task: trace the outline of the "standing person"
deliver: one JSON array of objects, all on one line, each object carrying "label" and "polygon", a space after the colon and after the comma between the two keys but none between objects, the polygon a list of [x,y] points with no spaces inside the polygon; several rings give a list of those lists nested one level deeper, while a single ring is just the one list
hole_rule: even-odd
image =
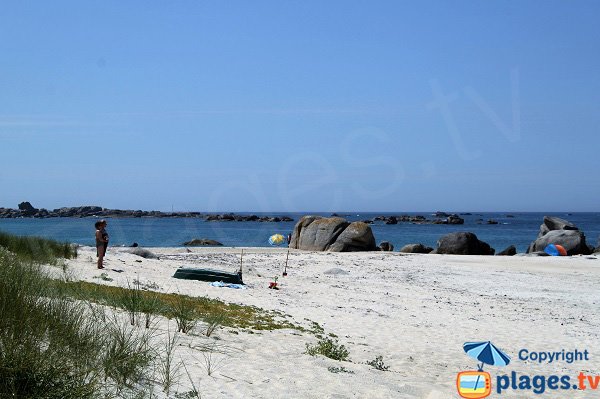
[{"label": "standing person", "polygon": [[287,238],[287,242],[288,246],[289,247],[291,240],[292,235],[293,234],[289,233],[286,238]]},{"label": "standing person", "polygon": [[103,269],[103,260],[106,253],[107,248],[109,240],[109,236],[106,230],[107,222],[103,219],[95,223],[96,232],[95,235],[96,242],[97,254],[98,259],[97,264],[98,269]]}]

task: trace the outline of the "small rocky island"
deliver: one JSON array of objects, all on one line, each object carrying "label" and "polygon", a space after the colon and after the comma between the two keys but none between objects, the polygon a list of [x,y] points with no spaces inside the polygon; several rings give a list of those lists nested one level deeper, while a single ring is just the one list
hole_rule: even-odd
[{"label": "small rocky island", "polygon": [[18,205],[18,209],[6,208],[0,208],[0,218],[49,218],[60,217],[83,218],[87,217],[110,218],[140,218],[144,217],[161,218],[200,218],[209,221],[232,221],[243,222],[247,221],[266,222],[290,222],[294,220],[287,216],[269,216],[247,215],[240,215],[232,213],[218,214],[213,214],[197,212],[170,212],[152,211],[111,209],[95,206],[64,207],[51,210],[43,208],[37,209],[29,202],[25,201]]}]

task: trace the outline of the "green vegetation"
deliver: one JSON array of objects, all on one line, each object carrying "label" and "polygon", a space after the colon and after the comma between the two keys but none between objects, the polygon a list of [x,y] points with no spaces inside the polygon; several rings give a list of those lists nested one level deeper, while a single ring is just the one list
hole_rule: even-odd
[{"label": "green vegetation", "polygon": [[[203,319],[208,325],[205,335],[210,336],[220,325],[234,328],[269,330],[285,328],[302,329],[284,320],[284,315],[278,312],[269,312],[256,307],[229,304],[213,299],[144,291],[137,280],[132,287],[122,288],[84,282],[51,279],[42,264],[59,264],[60,257],[72,258],[76,256],[76,248],[69,244],[38,238],[18,237],[0,233],[0,398],[41,399],[94,399],[146,397],[157,382],[168,393],[179,376],[179,363],[175,363],[173,353],[177,338],[169,336],[167,346],[158,350],[150,344],[157,332],[150,328],[152,318],[158,315],[176,319],[181,331],[189,332],[190,324]],[[206,356],[209,375],[219,364],[220,358],[213,356],[214,348],[208,348]],[[126,319],[121,312],[107,312],[106,306],[125,310]],[[192,381],[194,390],[183,394],[199,398],[199,393]],[[108,281],[108,276],[101,275],[100,279]],[[146,328],[140,328],[143,320]]]},{"label": "green vegetation", "polygon": [[21,236],[16,236],[8,233],[0,232],[0,246],[5,248],[21,259],[41,263],[55,264],[58,258],[70,259],[77,257],[77,251],[75,245],[65,242],[61,242],[54,240],[37,237]]},{"label": "green vegetation", "polygon": [[152,304],[156,314],[182,321],[191,320],[205,320],[209,323],[218,317],[219,324],[228,327],[247,328],[257,330],[294,329],[301,330],[301,328],[283,319],[279,312],[267,311],[257,307],[225,303],[219,300],[202,297],[191,297],[183,295],[151,292],[140,290],[136,293],[131,293],[136,289],[131,289],[79,281],[75,282],[61,282],[55,281],[55,285],[60,285],[67,294],[71,297],[117,308],[128,309],[121,298],[126,298],[136,304],[143,301],[147,301]]},{"label": "green vegetation", "polygon": [[[139,376],[148,372],[152,357],[144,340],[114,321],[108,320],[104,314],[82,302],[72,300],[53,282],[46,275],[40,265],[0,248],[0,398],[36,399],[73,398],[89,399],[110,397],[124,392],[133,393],[140,382]],[[131,359],[123,364],[122,359]]]},{"label": "green vegetation", "polygon": [[347,361],[349,356],[349,352],[344,345],[339,344],[337,340],[333,341],[332,339],[328,338],[322,338],[314,345],[306,344],[306,353],[312,356],[322,355],[331,359],[336,360],[343,361]]},{"label": "green vegetation", "polygon": [[381,356],[377,356],[374,360],[368,361],[367,360],[366,364],[369,365],[375,369],[381,371],[387,371],[389,370],[389,366],[385,365],[383,361],[383,357],[380,355]]}]

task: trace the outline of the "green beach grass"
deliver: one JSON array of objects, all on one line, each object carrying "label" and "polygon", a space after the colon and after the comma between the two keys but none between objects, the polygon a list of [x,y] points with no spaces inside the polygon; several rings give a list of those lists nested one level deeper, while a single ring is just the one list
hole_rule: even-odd
[{"label": "green beach grass", "polygon": [[[62,258],[73,258],[77,256],[76,247],[70,244],[34,237],[19,237],[0,232],[0,398],[49,399],[143,398],[156,379],[154,373],[165,354],[150,345],[154,331],[149,328],[151,317],[161,316],[192,325],[201,320],[208,326],[204,335],[209,336],[218,325],[247,330],[304,329],[285,320],[285,315],[251,306],[236,305],[208,298],[200,298],[141,290],[138,284],[128,288],[117,287],[78,281],[65,281],[50,278],[44,264],[58,265]],[[119,312],[110,312],[109,308],[124,310],[129,318],[119,317]]]},{"label": "green beach grass", "polygon": [[0,246],[5,248],[21,259],[42,263],[54,264],[59,258],[70,259],[75,258],[77,254],[76,246],[67,242],[60,242],[55,240],[31,236],[18,236],[0,231]]},{"label": "green beach grass", "polygon": [[[72,282],[55,281],[55,284],[63,288],[66,295],[76,299],[84,300],[111,307],[142,313],[148,312],[168,318],[193,319],[205,321],[209,324],[218,316],[220,324],[227,327],[258,330],[294,329],[303,330],[302,328],[284,319],[284,315],[278,312],[268,311],[257,307],[227,303],[222,301],[205,297],[193,297],[177,294],[171,294],[111,286],[80,281]],[[132,299],[138,301],[138,305],[132,305]],[[151,307],[150,311],[147,306]]]}]

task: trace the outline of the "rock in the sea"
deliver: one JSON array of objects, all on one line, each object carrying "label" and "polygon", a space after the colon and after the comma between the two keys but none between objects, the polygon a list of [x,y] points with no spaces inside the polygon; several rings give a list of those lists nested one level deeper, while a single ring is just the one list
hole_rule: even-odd
[{"label": "rock in the sea", "polygon": [[491,225],[495,225],[499,224],[499,222],[493,219],[489,219],[486,223]]},{"label": "rock in the sea", "polygon": [[199,239],[195,239],[183,243],[184,246],[223,246],[223,244],[215,240],[203,238]]},{"label": "rock in the sea", "polygon": [[136,247],[126,251],[129,253],[148,259],[160,259],[157,255],[146,249],[138,247]]},{"label": "rock in the sea", "polygon": [[34,211],[37,209],[33,207],[30,202],[26,201],[25,201],[18,204],[18,208],[19,210],[29,212]]},{"label": "rock in the sea", "polygon": [[435,251],[439,254],[473,255],[494,255],[495,251],[489,244],[479,240],[475,234],[468,232],[456,232],[445,235],[438,240],[438,247]]},{"label": "rock in the sea", "polygon": [[290,244],[290,248],[314,251],[348,252],[353,251],[370,251],[377,250],[374,236],[371,229],[366,223],[360,222],[354,222],[350,223],[344,219],[339,217],[326,218],[318,216],[304,216],[295,225]]},{"label": "rock in the sea", "polygon": [[550,244],[558,244],[564,247],[567,252],[567,255],[579,255],[577,254],[589,255],[591,252],[586,243],[585,236],[583,232],[576,230],[553,230],[546,233],[546,234],[539,238],[530,245],[528,252],[544,251],[545,248]]},{"label": "rock in the sea", "polygon": [[513,256],[517,254],[516,248],[514,245],[510,245],[510,246],[496,254],[498,256]]},{"label": "rock in the sea", "polygon": [[433,251],[433,248],[424,245],[420,243],[416,243],[418,244],[410,244],[403,246],[400,250],[400,252],[405,253],[420,253],[425,254],[429,253]]},{"label": "rock in the sea", "polygon": [[452,225],[460,224],[464,224],[464,219],[454,214],[455,215],[450,215],[446,220],[448,225],[449,224],[454,224]]},{"label": "rock in the sea", "polygon": [[384,241],[379,244],[379,249],[382,251],[392,251],[394,250],[394,246],[390,242]]}]

